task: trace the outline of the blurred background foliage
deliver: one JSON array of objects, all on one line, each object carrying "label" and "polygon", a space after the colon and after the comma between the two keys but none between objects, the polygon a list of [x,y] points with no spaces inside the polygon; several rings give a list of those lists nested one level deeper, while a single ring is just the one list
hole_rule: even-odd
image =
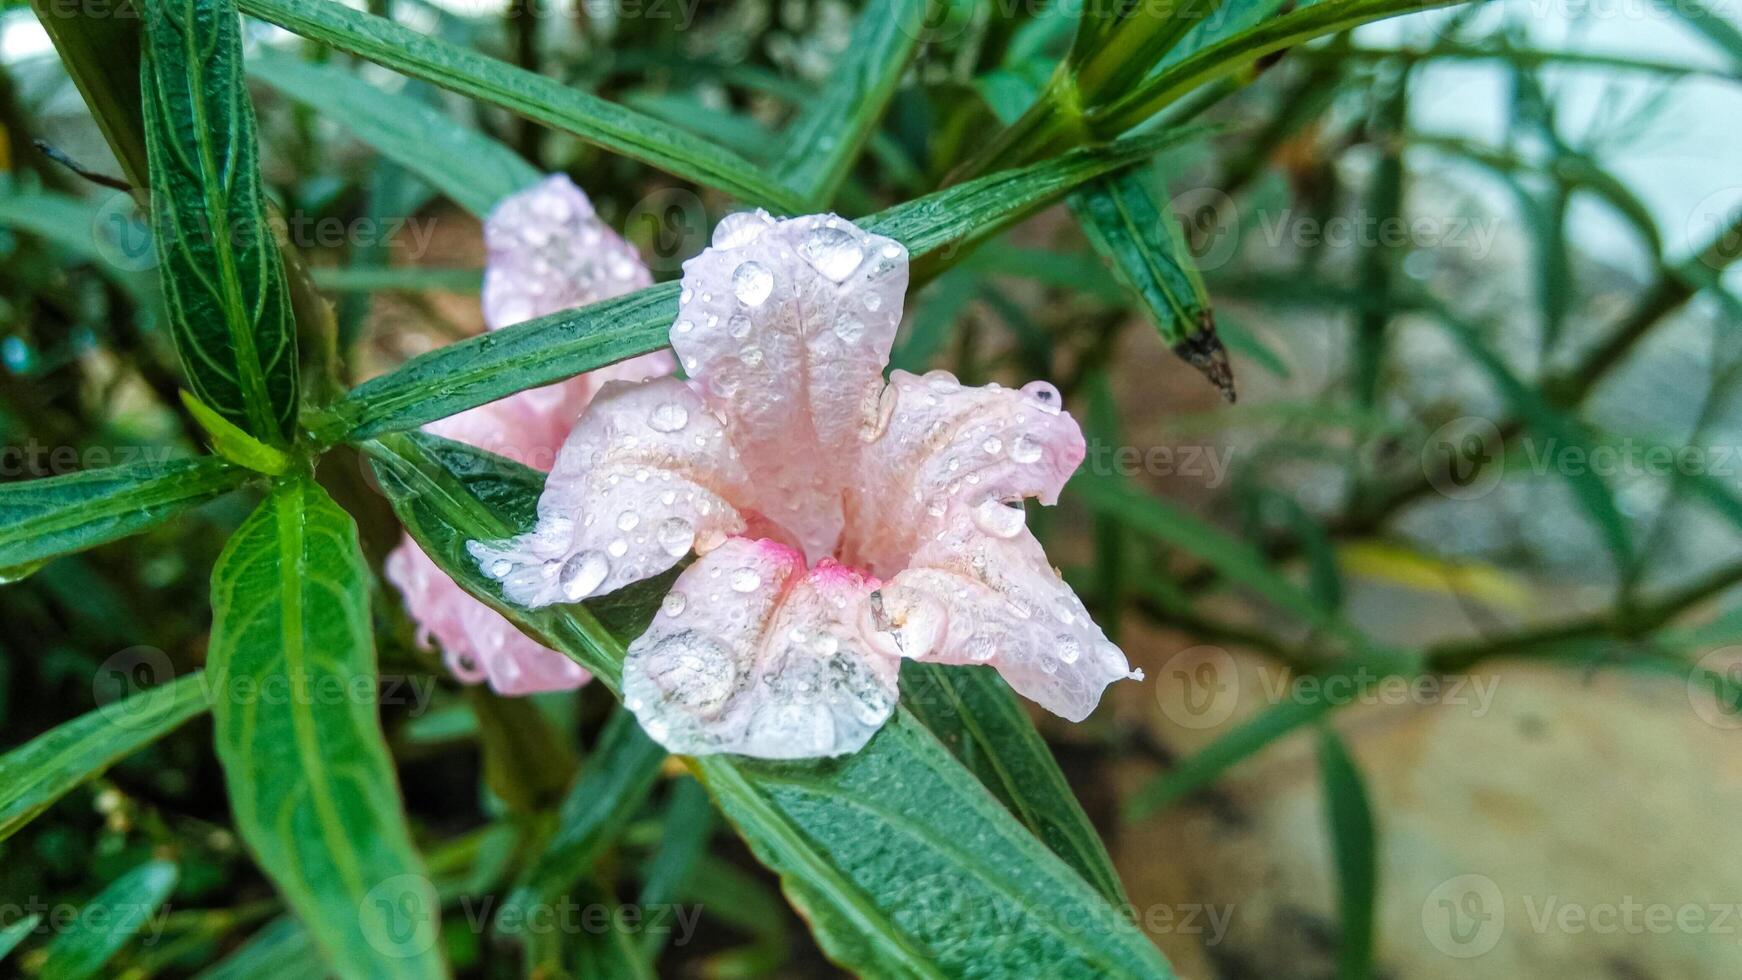
[{"label": "blurred background foliage", "polygon": [[[1030,515],[1099,621],[1150,679],[1117,687],[1089,723],[1040,725],[1112,851],[1143,925],[1185,977],[1454,976],[1473,965],[1493,976],[1724,978],[1742,973],[1741,924],[1633,934],[1537,925],[1541,903],[1712,906],[1742,896],[1734,816],[1742,810],[1739,694],[1742,333],[1729,265],[1742,251],[1741,27],[1735,13],[1680,0],[1670,5],[1506,2],[1413,15],[1288,51],[1186,108],[1206,130],[1134,177],[1174,212],[1203,280],[1240,394],[1232,406],[1158,338],[1143,309],[1060,206],[997,238],[911,295],[896,366],[948,368],[969,382],[1053,379],[1091,439],[1089,462],[1057,511]],[[11,4],[0,22],[0,109],[7,176],[0,201],[0,417],[7,481],[199,451],[203,439],[182,405],[149,247],[127,197],[64,166],[121,174],[29,9]],[[663,279],[675,278],[730,202],[560,134],[245,20],[288,64],[254,73],[268,189],[336,307],[348,382],[480,329],[478,221],[336,119],[292,59],[337,63],[496,137],[540,170],[570,172]],[[856,9],[842,2],[783,2],[370,0],[372,11],[693,129],[757,162],[782,159],[781,128],[848,57]],[[153,854],[181,868],[161,939],[123,949],[110,968],[171,977],[269,955],[276,976],[314,965],[236,840],[203,718],[133,756],[0,845],[0,900],[80,903]],[[203,596],[219,544],[248,511],[232,496],[143,536],[56,561],[0,592],[0,732],[8,748],[104,702],[153,671],[197,669],[211,625]],[[835,206],[853,217],[926,193],[986,148],[1002,93],[1037,78],[1071,45],[1075,5],[962,1],[938,10]],[[801,923],[681,770],[669,769],[599,863],[599,890],[701,903],[695,939],[650,947],[662,976],[828,976]],[[387,723],[412,818],[443,890],[483,897],[502,887],[523,812],[490,780],[477,733],[514,713],[493,696],[458,688],[420,648],[389,591],[376,604]],[[535,701],[562,736],[557,769],[592,751],[610,698],[591,689]],[[1472,874],[1494,886],[1507,928],[1473,946],[1441,908]],[[455,966],[480,976],[504,972],[493,941],[462,923],[444,934]],[[369,490],[355,455],[328,455],[322,481]],[[399,530],[383,504],[362,527],[377,563]],[[29,940],[2,970],[40,970],[49,942]]]}]

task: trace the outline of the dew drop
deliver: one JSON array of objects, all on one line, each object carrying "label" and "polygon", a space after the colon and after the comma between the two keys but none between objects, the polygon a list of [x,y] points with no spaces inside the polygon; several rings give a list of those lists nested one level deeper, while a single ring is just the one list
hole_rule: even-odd
[{"label": "dew drop", "polygon": [[835,283],[841,283],[856,270],[864,260],[863,252],[854,236],[838,228],[819,226],[811,230],[799,246],[799,252],[818,271]]},{"label": "dew drop", "polygon": [[512,571],[514,567],[513,563],[506,559],[497,559],[490,564],[489,569],[489,573],[493,578],[500,579],[505,577]]},{"label": "dew drop", "polygon": [[666,402],[655,407],[649,415],[649,426],[657,431],[668,433],[679,431],[687,425],[689,418],[688,410],[682,405],[675,402]]},{"label": "dew drop", "polygon": [[619,529],[626,532],[634,529],[640,522],[639,514],[631,510],[626,510],[620,514],[616,522]]},{"label": "dew drop", "polygon": [[759,367],[763,361],[763,354],[760,348],[751,347],[743,350],[740,355],[742,362],[747,366],[751,368]]},{"label": "dew drop", "polygon": [[714,248],[721,249],[737,248],[756,240],[766,229],[769,223],[763,215],[755,211],[733,213],[723,218],[715,227],[711,243]]},{"label": "dew drop", "polygon": [[982,448],[985,453],[992,456],[997,456],[1003,451],[1003,442],[996,436],[989,436],[982,444]]},{"label": "dew drop", "polygon": [[662,601],[661,608],[664,614],[670,617],[675,617],[681,614],[687,605],[687,600],[683,594],[675,591],[667,594]]},{"label": "dew drop", "polygon": [[671,557],[680,557],[688,552],[695,540],[696,535],[693,525],[682,517],[670,517],[663,521],[656,530],[655,538],[661,550]]},{"label": "dew drop", "polygon": [[577,601],[590,595],[603,583],[609,572],[609,561],[596,551],[581,551],[570,557],[563,566],[559,581],[563,593],[570,601]]},{"label": "dew drop", "polygon": [[761,576],[753,569],[748,567],[741,567],[732,573],[729,583],[733,590],[740,593],[749,593],[761,586],[762,582]]},{"label": "dew drop", "polygon": [[864,335],[864,325],[862,321],[850,316],[839,318],[834,325],[834,332],[840,340],[849,344],[857,342]]},{"label": "dew drop", "polygon": [[608,553],[613,557],[622,557],[627,553],[628,547],[628,542],[621,538],[616,538],[607,547]]},{"label": "dew drop", "polygon": [[758,307],[768,299],[774,287],[774,278],[772,273],[760,263],[755,261],[746,261],[735,268],[732,278],[734,292],[738,299],[747,306]]},{"label": "dew drop", "polygon": [[1025,527],[1026,513],[1019,501],[1013,506],[995,498],[988,498],[975,507],[972,516],[974,523],[984,532],[993,536],[1006,539],[1015,537]]},{"label": "dew drop", "polygon": [[1067,665],[1076,663],[1081,655],[1081,643],[1076,637],[1069,634],[1062,634],[1055,638],[1056,655],[1059,661]]},{"label": "dew drop", "polygon": [[875,312],[880,309],[882,302],[882,298],[880,294],[875,292],[867,292],[863,298],[863,304],[867,311]]},{"label": "dew drop", "polygon": [[1036,440],[1026,434],[1021,434],[1014,439],[1010,448],[1010,456],[1012,460],[1020,464],[1027,464],[1037,462],[1042,457],[1043,451],[1041,444]]},{"label": "dew drop", "polygon": [[1033,381],[1023,386],[1021,392],[1049,414],[1056,415],[1060,413],[1062,405],[1062,398],[1057,388],[1048,382],[1042,381]]},{"label": "dew drop", "polygon": [[728,334],[735,339],[741,339],[747,336],[751,330],[752,324],[748,317],[738,313],[728,320]]}]

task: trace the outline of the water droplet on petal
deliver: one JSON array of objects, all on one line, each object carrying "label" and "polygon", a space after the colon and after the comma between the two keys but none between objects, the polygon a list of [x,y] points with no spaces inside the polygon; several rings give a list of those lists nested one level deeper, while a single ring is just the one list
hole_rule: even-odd
[{"label": "water droplet on petal", "polygon": [[799,247],[800,254],[824,276],[837,283],[842,282],[858,268],[864,258],[862,249],[854,236],[838,228],[819,226],[809,232]]},{"label": "water droplet on petal", "polygon": [[1003,448],[1003,442],[996,436],[989,436],[982,444],[983,451],[989,455],[996,456],[1002,452]]},{"label": "water droplet on petal", "polygon": [[655,537],[660,548],[670,557],[679,557],[688,552],[696,537],[693,525],[682,517],[671,517],[662,522],[657,529]]},{"label": "water droplet on petal", "polygon": [[757,261],[746,261],[735,269],[732,278],[734,292],[738,299],[747,306],[758,307],[768,299],[774,287],[774,276],[767,268]]},{"label": "water droplet on petal", "polygon": [[1010,450],[1010,456],[1012,460],[1020,464],[1027,464],[1037,462],[1043,456],[1043,448],[1039,442],[1026,434],[1018,435],[1013,441]]},{"label": "water droplet on petal", "polygon": [[1042,381],[1033,381],[1023,386],[1021,390],[1029,399],[1049,414],[1057,415],[1062,410],[1062,398],[1057,388],[1048,382]]},{"label": "water droplet on petal", "polygon": [[639,524],[640,518],[638,514],[631,510],[626,510],[620,514],[616,522],[619,529],[626,532],[632,530]]},{"label": "water droplet on petal", "polygon": [[1025,527],[1026,513],[1019,501],[1013,506],[995,498],[988,498],[975,507],[972,516],[974,522],[983,532],[999,538],[1013,538]]},{"label": "water droplet on petal", "polygon": [[621,557],[627,553],[628,548],[628,544],[623,538],[616,538],[607,547],[608,553],[614,557]]},{"label": "water droplet on petal", "polygon": [[752,592],[762,585],[762,578],[754,569],[747,567],[741,567],[732,573],[730,580],[730,586],[734,591],[742,593]]},{"label": "water droplet on petal", "polygon": [[735,339],[741,339],[747,336],[752,328],[752,324],[748,317],[738,313],[728,320],[728,334]]},{"label": "water droplet on petal", "polygon": [[756,240],[769,226],[769,222],[763,214],[755,211],[728,214],[715,227],[711,243],[714,248],[721,249],[737,248]]},{"label": "water droplet on petal", "polygon": [[513,563],[506,559],[497,559],[490,564],[488,571],[493,578],[501,579],[508,575],[514,568]]},{"label": "water droplet on petal", "polygon": [[573,602],[588,596],[603,583],[609,572],[609,562],[603,555],[591,550],[580,552],[570,557],[563,566],[559,581],[564,596]]},{"label": "water droplet on petal", "polygon": [[736,671],[726,648],[711,639],[687,630],[663,638],[647,654],[647,672],[670,700],[705,713],[719,707],[732,693]]},{"label": "water droplet on petal", "polygon": [[689,419],[688,411],[684,406],[675,402],[666,402],[655,407],[649,417],[649,426],[657,431],[669,433],[679,431],[685,427]]},{"label": "water droplet on petal", "polygon": [[753,368],[759,367],[762,363],[763,359],[763,354],[760,348],[752,347],[743,350],[740,355],[742,362],[747,366]]},{"label": "water droplet on petal", "polygon": [[880,309],[882,303],[882,299],[881,295],[875,292],[867,292],[863,298],[863,304],[868,311],[874,312]]},{"label": "water droplet on petal", "polygon": [[1076,663],[1081,655],[1081,643],[1075,636],[1068,634],[1062,634],[1055,638],[1056,655],[1060,662],[1068,665]]},{"label": "water droplet on petal", "polygon": [[864,325],[862,321],[850,316],[845,316],[835,322],[834,331],[839,339],[850,344],[855,343],[864,335]]},{"label": "water droplet on petal", "polygon": [[664,614],[670,617],[675,617],[681,614],[687,605],[687,600],[683,594],[675,591],[667,594],[662,601],[661,608]]}]

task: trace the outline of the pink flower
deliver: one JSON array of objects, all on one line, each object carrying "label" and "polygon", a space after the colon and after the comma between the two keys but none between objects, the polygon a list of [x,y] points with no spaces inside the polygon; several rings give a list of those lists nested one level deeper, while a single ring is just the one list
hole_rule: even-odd
[{"label": "pink flower", "polygon": [[838,755],[860,748],[894,710],[900,658],[994,666],[1016,690],[1072,721],[1088,716],[1108,683],[1135,675],[1049,564],[1024,522],[1023,499],[1051,504],[1084,455],[1084,439],[1051,385],[965,387],[946,372],[883,378],[907,287],[907,254],[900,245],[831,215],[776,221],[758,211],[730,216],[715,230],[713,246],[686,264],[680,310],[669,337],[692,381],[668,378],[606,385],[572,432],[542,495],[535,530],[510,541],[468,546],[513,602],[535,607],[609,592],[671,568],[693,549],[700,557],[679,576],[651,625],[629,648],[622,679],[625,701],[652,737],[674,752],[792,758]]},{"label": "pink flower", "polygon": [[[484,230],[488,256],[482,298],[485,322],[490,330],[613,297],[650,285],[651,277],[632,247],[599,221],[586,195],[565,176],[558,174],[503,200],[488,218]],[[423,642],[436,641],[454,675],[468,684],[486,681],[501,694],[512,695],[577,688],[590,676],[569,658],[526,637],[503,617],[457,585],[407,536],[388,558],[385,573],[402,594]],[[658,352],[545,387],[520,393],[430,424],[426,430],[549,471],[578,415],[606,380],[636,380],[670,373],[674,366],[670,353]]]}]

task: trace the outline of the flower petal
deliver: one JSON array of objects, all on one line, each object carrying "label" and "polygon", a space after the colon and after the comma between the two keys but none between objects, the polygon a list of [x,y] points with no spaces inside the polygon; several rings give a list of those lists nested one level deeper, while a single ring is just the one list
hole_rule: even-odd
[{"label": "flower petal", "polygon": [[649,629],[630,646],[623,673],[623,696],[650,736],[674,753],[697,755],[727,752],[764,758],[808,758],[856,752],[889,717],[896,703],[898,661],[874,651],[857,625],[874,581],[829,560],[807,573],[802,555],[773,541],[733,538],[683,571]]},{"label": "flower petal", "polygon": [[1007,536],[988,533],[964,515],[918,549],[908,567],[873,597],[874,627],[882,649],[920,660],[957,664],[990,664],[1017,692],[1074,723],[1089,716],[1107,684],[1123,678],[1142,679],[1141,671],[1131,671],[1124,655],[1093,622],[1082,603],[1051,567],[1038,541],[1020,524]]},{"label": "flower petal", "polygon": [[464,684],[486,681],[499,693],[512,696],[577,688],[591,679],[589,673],[567,657],[530,639],[494,610],[456,585],[408,535],[389,555],[385,567],[386,576],[403,595],[407,611],[417,625],[421,642],[438,644],[449,668]]},{"label": "flower petal", "polygon": [[794,534],[812,562],[832,553],[843,523],[841,495],[850,480],[870,410],[874,408],[899,320],[908,278],[906,249],[891,239],[868,234],[833,214],[774,221],[762,213],[731,215],[716,228],[713,246],[685,264],[680,310],[671,332],[671,342],[685,368],[726,420],[756,485],[762,510]]},{"label": "flower petal", "polygon": [[955,515],[967,513],[993,535],[1021,525],[1022,511],[1004,504],[1034,497],[1050,505],[1085,455],[1084,439],[1074,419],[1061,409],[1058,390],[1041,381],[1016,390],[993,384],[980,387],[963,386],[949,372],[935,371],[922,377],[895,370],[881,402],[878,435],[862,452],[859,475],[848,503],[849,528],[843,552],[847,560],[886,577],[904,566],[915,547],[938,532]]},{"label": "flower petal", "polygon": [[673,377],[635,383],[613,382],[604,387],[567,439],[538,502],[539,521],[532,531],[502,543],[469,542],[469,548],[485,573],[502,580],[506,598],[522,606],[537,607],[607,593],[673,567],[693,546],[702,550],[749,526],[735,504],[748,495],[748,481],[720,421],[687,383]]},{"label": "flower petal", "polygon": [[484,228],[487,259],[481,302],[487,326],[495,329],[567,309],[583,306],[651,285],[651,275],[634,249],[598,218],[586,194],[560,173],[503,199],[489,215]]}]

